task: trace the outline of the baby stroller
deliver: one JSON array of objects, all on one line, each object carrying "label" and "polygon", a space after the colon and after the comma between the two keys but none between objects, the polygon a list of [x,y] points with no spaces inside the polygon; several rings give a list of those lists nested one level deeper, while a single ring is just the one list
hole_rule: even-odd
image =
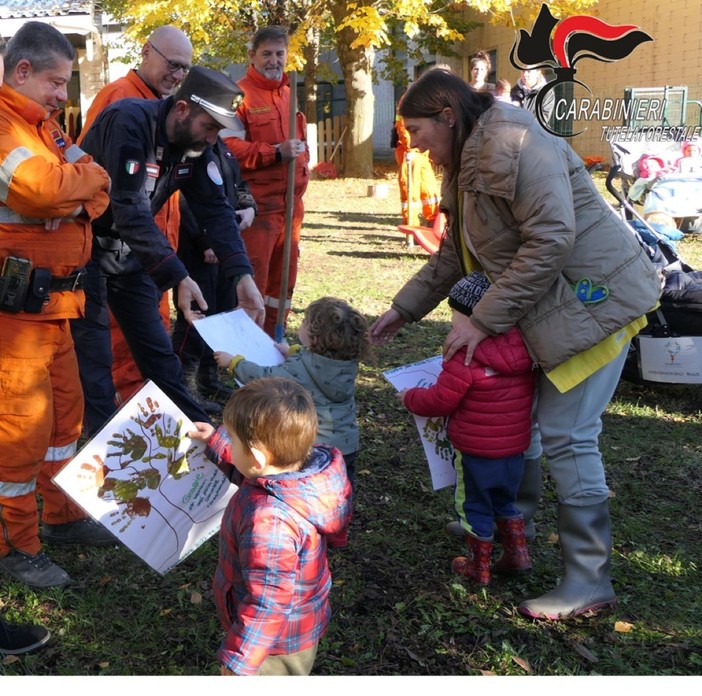
[{"label": "baby stroller", "polygon": [[617,173],[621,184],[622,192],[628,201],[641,207],[643,217],[650,218],[659,214],[673,218],[678,228],[685,232],[702,232],[702,146],[697,140],[681,142],[673,141],[610,142],[613,165],[618,167]]},{"label": "baby stroller", "polygon": [[651,222],[643,217],[614,184],[614,180],[620,176],[620,165],[616,164],[611,167],[606,182],[607,190],[617,199],[620,214],[658,269],[662,280],[662,292],[659,307],[648,315],[649,324],[633,339],[621,378],[627,381],[640,384],[661,383],[702,384],[702,271],[696,271],[683,260],[677,250],[675,242],[684,235],[679,230]]}]

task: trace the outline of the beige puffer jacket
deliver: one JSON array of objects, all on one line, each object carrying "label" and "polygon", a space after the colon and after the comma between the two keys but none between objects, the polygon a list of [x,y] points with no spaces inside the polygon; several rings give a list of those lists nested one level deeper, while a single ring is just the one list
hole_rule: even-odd
[{"label": "beige puffer jacket", "polygon": [[[475,307],[472,319],[477,326],[491,335],[503,333],[517,323],[532,356],[546,372],[595,345],[655,307],[662,288],[655,269],[626,225],[600,196],[583,164],[565,140],[546,133],[529,112],[498,101],[483,114],[464,145],[458,179],[447,183],[442,206],[448,208],[452,222],[451,239],[394,298],[393,306],[408,320],[417,320],[437,305],[463,271],[457,251],[457,196],[462,196],[463,230],[468,230],[474,254],[493,284]],[[584,298],[576,295],[575,286],[579,286]]]}]

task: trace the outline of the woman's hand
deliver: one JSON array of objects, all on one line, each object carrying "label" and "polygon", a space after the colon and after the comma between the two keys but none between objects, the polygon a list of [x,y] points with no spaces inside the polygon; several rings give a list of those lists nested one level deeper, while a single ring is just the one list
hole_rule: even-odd
[{"label": "woman's hand", "polygon": [[450,360],[453,356],[462,346],[466,345],[466,355],[464,364],[468,365],[472,359],[473,353],[478,345],[488,334],[477,328],[473,323],[468,316],[455,312],[451,323],[452,327],[444,343],[444,361]]},{"label": "woman's hand", "polygon": [[373,345],[382,345],[393,339],[404,325],[406,321],[396,310],[391,308],[379,317],[372,325],[369,331],[369,339]]}]

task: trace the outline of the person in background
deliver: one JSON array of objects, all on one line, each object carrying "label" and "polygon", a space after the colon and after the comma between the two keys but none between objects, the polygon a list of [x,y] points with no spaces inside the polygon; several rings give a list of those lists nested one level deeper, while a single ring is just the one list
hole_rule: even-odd
[{"label": "person in background", "polygon": [[[123,403],[143,385],[144,378],[136,364],[120,327],[111,312],[105,315],[100,311],[105,303],[105,287],[95,259],[87,263],[86,302],[85,316],[71,322],[78,355],[85,401],[84,431],[87,436],[93,436],[115,411],[115,403]],[[123,98],[161,99],[172,95],[190,69],[193,52],[191,42],[181,30],[166,24],[154,30],[142,47],[140,65],[122,77],[104,86],[97,94],[88,110],[78,143],[81,144],[96,117],[109,105]],[[155,222],[173,248],[177,248],[180,219],[177,193],[155,214]],[[112,347],[111,373],[102,367],[95,373],[90,355],[95,348],[89,340],[96,330],[107,331],[109,325]],[[168,293],[163,293],[160,303],[160,315],[166,329],[170,331],[170,305]]]},{"label": "person in background", "polygon": [[495,89],[495,84],[487,81],[492,68],[491,61],[488,53],[482,50],[478,50],[470,56],[469,62],[470,70],[470,79],[469,84],[475,91],[494,93]]},{"label": "person in background", "polygon": [[[0,88],[0,256],[0,474],[0,572],[33,588],[62,587],[71,581],[69,575],[42,552],[42,540],[47,543],[107,545],[115,542],[113,535],[94,522],[52,482],[52,478],[76,454],[83,412],[83,401],[69,320],[83,313],[83,266],[89,259],[91,238],[90,221],[101,215],[109,203],[110,180],[106,171],[71,142],[55,121],[61,103],[67,99],[67,85],[72,75],[75,51],[69,40],[54,27],[39,21],[25,22],[7,44],[4,60],[4,83]],[[40,539],[38,493],[42,498]],[[7,640],[23,642],[16,634]]]},{"label": "person in background", "polygon": [[[300,236],[304,213],[303,197],[309,183],[309,153],[306,142],[306,122],[303,114],[297,110],[295,131],[290,134],[290,114],[291,86],[284,71],[288,55],[288,30],[278,26],[269,26],[258,30],[254,35],[249,55],[251,62],[246,74],[238,83],[245,96],[237,111],[241,124],[236,128],[223,130],[221,137],[239,161],[243,179],[247,182],[258,208],[257,216],[243,236],[254,271],[255,281],[263,297],[266,308],[265,331],[275,339],[275,324],[285,325],[290,308],[297,275]],[[292,228],[284,316],[278,317],[285,258],[286,207],[292,204]],[[287,201],[289,162],[295,160],[293,202]]]},{"label": "person in background", "polygon": [[410,138],[404,126],[402,118],[397,114],[395,124],[397,139],[395,146],[395,156],[398,167],[398,183],[400,191],[402,223],[406,225],[418,226],[420,222],[420,212],[427,226],[431,226],[439,212],[440,187],[427,151],[421,151],[410,146]]},{"label": "person in background", "polygon": [[496,100],[504,101],[508,103],[512,103],[511,93],[511,86],[508,80],[503,79],[499,79],[496,84],[494,94]]},{"label": "person in background", "polygon": [[445,361],[465,346],[468,365],[481,341],[518,327],[534,363],[538,365],[536,415],[541,442],[556,489],[558,504],[558,531],[565,572],[557,588],[520,604],[518,610],[527,617],[554,620],[590,613],[612,606],[617,601],[610,577],[612,543],[607,484],[598,440],[602,425],[601,417],[617,385],[631,339],[647,324],[646,315],[658,302],[661,286],[654,267],[628,227],[600,195],[583,163],[566,141],[545,131],[530,112],[494,100],[492,95],[476,92],[450,71],[435,69],[428,71],[407,91],[400,110],[414,145],[428,148],[433,161],[445,169],[442,205],[451,225],[443,246],[396,295],[390,308],[371,325],[371,340],[381,344],[394,337],[406,322],[419,320],[436,306],[463,275],[481,269],[492,283],[468,317],[456,317],[444,345]]},{"label": "person in background", "polygon": [[[542,88],[546,86],[547,82],[541,70],[536,68],[522,70],[521,75],[517,82],[511,90],[510,95],[513,103],[536,114],[536,99],[539,92]],[[543,100],[542,107],[543,120],[550,125],[555,105],[555,95],[553,91],[550,91]]]},{"label": "person in background", "polygon": [[298,382],[278,377],[258,378],[236,391],[224,408],[223,425],[217,430],[205,423],[195,423],[196,430],[187,435],[207,443],[206,454],[239,487],[228,504],[221,524],[219,560],[213,583],[216,610],[225,635],[217,655],[222,675],[258,675],[265,676],[310,675],[320,640],[325,633],[331,616],[329,597],[332,581],[327,558],[327,548],[330,538],[343,535],[350,521],[352,494],[340,450],[316,444],[317,416],[311,396]]},{"label": "person in background", "polygon": [[[232,285],[222,273],[207,230],[199,226],[184,196],[180,196],[181,220],[178,247],[178,256],[188,270],[189,274],[200,288],[208,307],[205,314],[209,315],[232,310],[236,305],[236,294]],[[176,315],[172,335],[173,348],[181,361],[188,389],[209,413],[221,413],[221,408],[217,400],[227,401],[234,390],[219,378],[213,351],[201,337],[195,327],[187,321],[183,312],[178,306],[178,295],[175,289],[174,296]],[[243,231],[250,227],[256,212],[256,205],[245,182],[241,178],[240,169],[235,157],[219,137],[213,148],[223,180],[224,191],[236,213],[239,229]]]}]

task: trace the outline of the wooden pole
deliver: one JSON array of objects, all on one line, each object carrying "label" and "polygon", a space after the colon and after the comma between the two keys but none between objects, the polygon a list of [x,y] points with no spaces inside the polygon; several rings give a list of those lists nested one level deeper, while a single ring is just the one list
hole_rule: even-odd
[{"label": "wooden pole", "polygon": [[[280,285],[280,294],[274,333],[274,340],[280,344],[284,337],[285,317],[287,300],[287,291],[292,240],[293,215],[294,210],[295,172],[297,156],[288,162],[288,173],[286,207],[284,248],[283,253],[283,262]],[[289,72],[290,96],[289,127],[288,139],[296,139],[297,86],[296,71]]]}]

